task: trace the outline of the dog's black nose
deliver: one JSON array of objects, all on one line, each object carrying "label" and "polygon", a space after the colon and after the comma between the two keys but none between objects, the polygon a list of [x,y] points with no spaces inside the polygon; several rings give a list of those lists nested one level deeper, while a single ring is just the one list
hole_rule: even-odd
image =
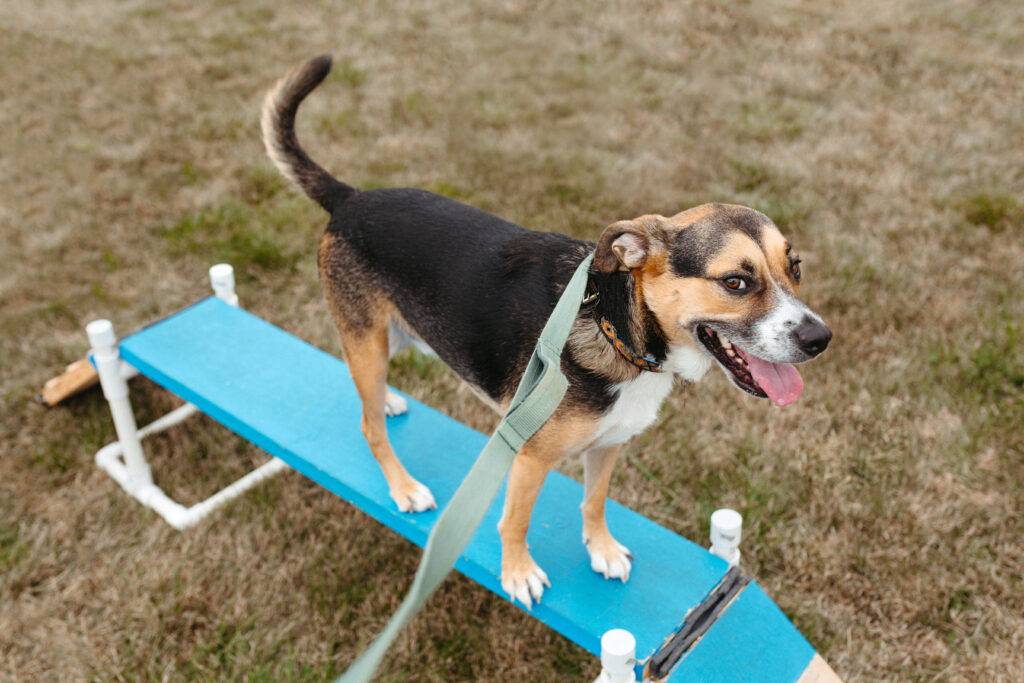
[{"label": "dog's black nose", "polygon": [[800,349],[811,357],[817,356],[827,348],[832,337],[832,332],[826,325],[809,317],[805,316],[800,324],[793,332],[795,340]]}]

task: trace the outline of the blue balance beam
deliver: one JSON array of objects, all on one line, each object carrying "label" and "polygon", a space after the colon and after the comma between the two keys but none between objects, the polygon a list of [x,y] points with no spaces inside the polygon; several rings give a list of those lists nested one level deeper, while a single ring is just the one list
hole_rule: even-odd
[{"label": "blue balance beam", "polygon": [[[210,297],[120,340],[122,359],[160,385],[422,548],[439,513],[400,513],[389,496],[388,487],[361,433],[361,404],[345,363],[247,312]],[[579,506],[583,494],[581,484],[556,472],[548,477],[536,505],[528,537],[532,553],[553,583],[529,614],[596,655],[604,631],[624,627],[636,637],[638,658],[645,660],[678,630],[688,612],[700,603],[724,577],[728,564],[711,553],[622,505],[609,500],[606,519],[614,534],[631,548],[636,557],[628,584],[610,581],[592,571],[583,543]],[[797,681],[815,655],[813,649],[758,586],[749,584],[676,667],[671,679],[702,681]],[[486,436],[407,396],[408,413],[388,419],[388,432],[394,448],[413,476],[430,487],[440,508],[444,507],[487,440]],[[503,502],[501,494],[455,568],[501,597],[506,597],[500,586],[500,541],[496,528]]]}]

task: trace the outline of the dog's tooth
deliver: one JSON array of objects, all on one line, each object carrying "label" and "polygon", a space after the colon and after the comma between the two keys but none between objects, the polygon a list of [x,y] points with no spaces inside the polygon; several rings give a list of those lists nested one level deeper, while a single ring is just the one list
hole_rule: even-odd
[{"label": "dog's tooth", "polygon": [[734,350],[730,347],[726,347],[726,354],[730,357],[735,357],[736,355]]}]

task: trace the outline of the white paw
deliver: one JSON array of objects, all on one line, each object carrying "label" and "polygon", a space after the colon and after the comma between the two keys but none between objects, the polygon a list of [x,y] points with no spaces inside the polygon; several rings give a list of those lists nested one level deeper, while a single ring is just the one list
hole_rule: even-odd
[{"label": "white paw", "polygon": [[595,537],[585,542],[591,561],[591,566],[594,571],[601,574],[607,579],[619,579],[624,583],[628,580],[631,569],[631,552],[609,535]]},{"label": "white paw", "polygon": [[507,593],[512,601],[519,600],[527,609],[531,611],[533,602],[539,604],[544,590],[544,585],[550,588],[551,584],[545,572],[528,556],[525,561],[515,568],[503,568],[501,580],[503,590]]},{"label": "white paw", "polygon": [[385,415],[389,417],[396,416],[406,413],[408,409],[406,400],[402,397],[390,391],[387,391],[384,404],[384,409]]},{"label": "white paw", "polygon": [[421,512],[431,509],[436,509],[437,505],[429,488],[412,479],[408,485],[400,489],[390,489],[390,495],[401,512]]}]

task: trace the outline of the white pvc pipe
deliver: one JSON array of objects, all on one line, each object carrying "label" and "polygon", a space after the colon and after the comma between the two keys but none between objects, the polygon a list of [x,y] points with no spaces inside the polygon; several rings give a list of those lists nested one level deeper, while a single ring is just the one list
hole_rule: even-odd
[{"label": "white pvc pipe", "polygon": [[636,683],[636,677],[634,668],[636,664],[636,639],[629,631],[622,629],[611,629],[603,634],[601,641],[601,657],[602,671],[594,683]]},{"label": "white pvc pipe", "polygon": [[174,525],[180,530],[196,523],[208,515],[213,511],[253,487],[287,468],[287,463],[275,457],[265,463],[207,499],[188,508],[180,526]]},{"label": "white pvc pipe", "polygon": [[233,306],[238,306],[238,299],[235,289],[235,280],[233,268],[230,264],[224,263],[213,265],[209,270],[210,282],[216,296],[223,301]]},{"label": "white pvc pipe", "polygon": [[151,423],[141,428],[138,433],[140,439],[144,438],[152,434],[165,430],[182,422],[199,411],[195,405],[190,403],[186,403],[158,418]]},{"label": "white pvc pipe", "polygon": [[152,483],[151,469],[145,459],[129,398],[127,382],[122,373],[122,367],[117,346],[116,335],[110,320],[94,320],[87,325],[86,330],[92,349],[92,354],[105,398],[109,403],[115,428],[123,455],[126,469],[126,480],[123,486],[132,493]]},{"label": "white pvc pipe", "polygon": [[[96,463],[112,478],[142,504],[152,509],[176,529],[183,530],[197,523],[216,509],[263,481],[286,469],[286,463],[278,458],[273,458],[207,499],[190,507],[185,507],[169,497],[156,485],[151,482],[140,486],[133,486],[128,467],[121,459],[124,454],[122,441],[116,441],[102,448],[96,455]],[[140,439],[165,430],[180,423],[199,410],[192,404],[187,403],[138,430],[137,434]]]},{"label": "white pvc pipe", "polygon": [[[116,335],[109,320],[99,320],[89,323],[86,328],[103,391],[110,405],[118,440],[100,449],[95,456],[96,463],[133,497],[156,512],[176,529],[182,530],[196,523],[224,504],[266,479],[286,469],[286,462],[273,458],[207,499],[190,507],[185,507],[169,497],[154,483],[141,446],[141,439],[175,426],[199,411],[195,405],[186,403],[142,428],[138,428],[129,402],[127,380],[138,374],[137,370],[120,359]],[[233,306],[238,306],[233,269],[229,264],[217,264],[209,270],[211,284],[217,297]]]},{"label": "white pvc pipe", "polygon": [[741,558],[739,547],[742,535],[742,516],[735,510],[724,508],[715,511],[711,516],[710,525],[710,537],[711,543],[710,552],[727,561],[731,567],[738,566]]}]

